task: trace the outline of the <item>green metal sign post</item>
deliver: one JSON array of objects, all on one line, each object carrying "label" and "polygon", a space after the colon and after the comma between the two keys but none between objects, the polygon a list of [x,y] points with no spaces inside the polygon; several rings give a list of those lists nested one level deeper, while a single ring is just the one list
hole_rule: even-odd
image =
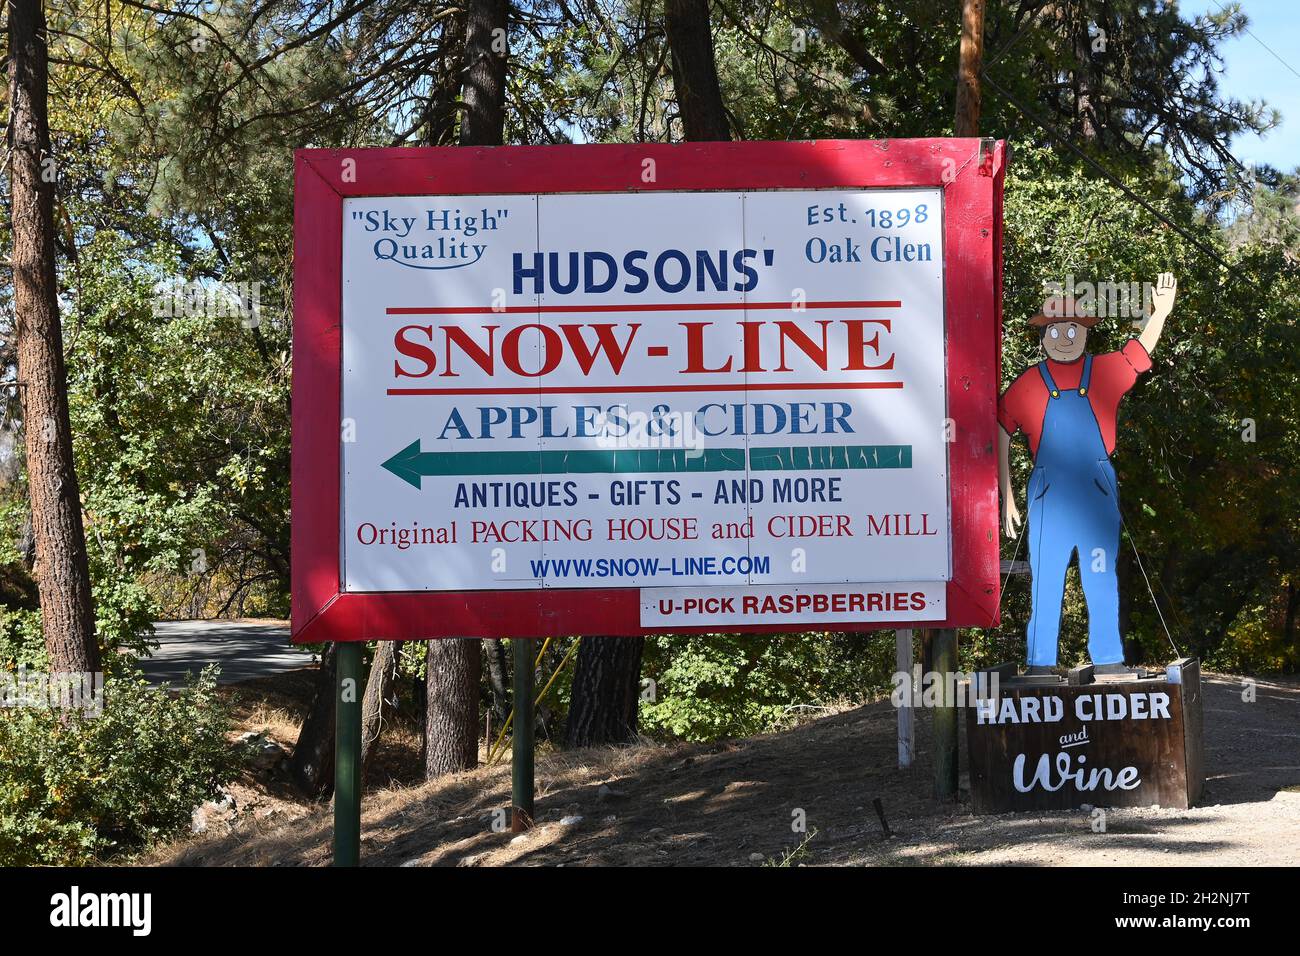
[{"label": "green metal sign post", "polygon": [[336,701],[336,732],[333,861],[337,867],[354,867],[359,865],[361,774],[360,760],[362,717],[361,687],[363,644],[359,642],[341,642],[336,645],[337,696]]},{"label": "green metal sign post", "polygon": [[512,742],[512,832],[523,832],[533,827],[534,811],[534,680],[533,639],[511,639],[513,661],[514,727]]}]

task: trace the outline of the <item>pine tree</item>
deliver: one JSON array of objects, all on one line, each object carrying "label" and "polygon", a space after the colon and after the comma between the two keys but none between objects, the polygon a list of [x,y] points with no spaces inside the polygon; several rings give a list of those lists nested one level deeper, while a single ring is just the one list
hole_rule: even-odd
[{"label": "pine tree", "polygon": [[25,434],[27,481],[36,554],[35,573],[39,591],[46,651],[51,672],[92,673],[101,670],[77,475],[74,464],[56,270],[54,208],[58,163],[52,154],[48,117],[48,68],[47,29],[42,0],[13,0],[9,8],[10,169],[13,247],[12,253],[17,369]]}]

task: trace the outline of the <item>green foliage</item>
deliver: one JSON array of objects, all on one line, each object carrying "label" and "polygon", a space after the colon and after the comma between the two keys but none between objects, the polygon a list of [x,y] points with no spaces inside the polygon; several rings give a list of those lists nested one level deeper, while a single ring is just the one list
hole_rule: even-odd
[{"label": "green foliage", "polygon": [[654,681],[654,700],[641,702],[639,717],[643,729],[677,738],[704,740],[766,732],[824,708],[862,701],[887,689],[893,669],[893,642],[872,634],[813,633],[777,635],[721,635],[676,636],[647,639],[642,671],[643,677]]},{"label": "green foliage", "polygon": [[[97,597],[111,608],[103,611],[106,643],[131,640],[152,613],[151,594],[171,614],[188,612],[194,605],[212,614],[240,604],[250,593],[267,613],[283,613],[288,574],[288,341],[282,310],[266,301],[256,326],[231,310],[178,308],[171,290],[214,288],[200,264],[186,267],[176,246],[157,245],[151,261],[141,263],[124,235],[101,231],[90,243],[88,259],[78,273],[78,297],[68,320],[76,326],[78,347],[69,360],[70,399]],[[148,593],[133,585],[151,583]]]},{"label": "green foliage", "polygon": [[100,574],[93,579],[93,587],[97,637],[102,647],[114,650],[118,653],[109,657],[105,666],[112,668],[115,663],[127,664],[131,658],[145,654],[153,631],[152,623],[158,616],[158,605],[150,590],[137,581],[108,574]]},{"label": "green foliage", "polygon": [[97,717],[29,707],[0,711],[0,865],[82,865],[116,854],[135,850],[187,828],[193,806],[211,797],[236,774],[241,757],[225,736],[229,721],[226,706],[215,690],[215,673],[211,668],[177,694],[148,686],[138,674],[108,679],[103,715]]},{"label": "green foliage", "polygon": [[9,608],[0,606],[0,670],[12,672],[22,665],[32,669],[42,669],[48,664],[41,627],[39,611]]},{"label": "green foliage", "polygon": [[27,506],[16,483],[7,486],[0,481],[0,671],[13,671],[21,665],[37,670],[46,667],[46,654],[41,628],[36,587],[25,565],[19,541]]}]

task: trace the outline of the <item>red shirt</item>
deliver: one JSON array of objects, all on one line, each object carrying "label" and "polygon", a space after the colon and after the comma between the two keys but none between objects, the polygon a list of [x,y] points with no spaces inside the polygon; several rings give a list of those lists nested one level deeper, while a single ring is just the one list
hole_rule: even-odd
[{"label": "red shirt", "polygon": [[[1137,339],[1130,339],[1121,350],[1094,356],[1087,397],[1097,420],[1107,454],[1113,453],[1116,441],[1118,407],[1123,397],[1134,385],[1139,375],[1153,367],[1149,354]],[[1048,390],[1036,365],[1021,374],[999,399],[998,421],[1010,436],[1021,430],[1025,432],[1032,454],[1036,455],[1049,397]],[[1068,364],[1048,359],[1048,369],[1059,390],[1078,389],[1084,364],[1082,357]]]}]

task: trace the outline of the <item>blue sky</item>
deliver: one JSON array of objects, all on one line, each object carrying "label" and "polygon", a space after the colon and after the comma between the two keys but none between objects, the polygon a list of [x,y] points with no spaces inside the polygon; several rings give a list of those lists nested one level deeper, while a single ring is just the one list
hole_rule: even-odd
[{"label": "blue sky", "polygon": [[[1241,100],[1261,99],[1281,112],[1281,125],[1262,137],[1253,135],[1240,137],[1233,144],[1234,154],[1247,165],[1267,163],[1287,172],[1300,166],[1300,0],[1241,0],[1241,8],[1248,18],[1248,32],[1222,46],[1223,72],[1219,79],[1222,93]],[[1185,18],[1222,9],[1227,4],[1221,0],[1180,0],[1179,9]]]}]

